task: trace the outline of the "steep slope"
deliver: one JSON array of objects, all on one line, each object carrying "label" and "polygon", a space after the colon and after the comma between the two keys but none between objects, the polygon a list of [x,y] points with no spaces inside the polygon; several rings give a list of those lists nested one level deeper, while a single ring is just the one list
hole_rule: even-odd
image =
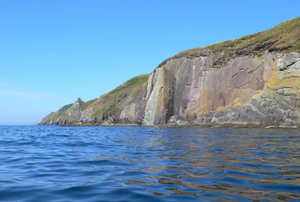
[{"label": "steep slope", "polygon": [[[144,83],[148,81],[149,74],[143,74],[145,75],[140,75],[133,78],[125,82],[119,86],[115,89],[103,95],[92,104],[89,106],[82,112],[80,120],[85,123],[93,122],[96,123],[101,123],[107,121],[107,123],[122,122],[134,122],[134,112],[135,106],[131,106],[131,104],[136,103]],[[137,123],[139,120],[136,120]]]},{"label": "steep slope", "polygon": [[[144,83],[148,81],[149,74],[145,74],[143,75],[137,76],[125,82],[113,90],[103,95],[99,98],[87,102],[83,102],[79,97],[73,104],[66,105],[64,106],[56,112],[52,112],[44,118],[42,120],[39,124],[42,125],[53,125],[70,124],[93,123],[99,124],[105,122],[109,123],[120,122],[133,122],[133,114],[132,119],[130,116],[135,108],[130,108],[130,104],[136,103]],[[136,122],[142,122],[139,118]]]},{"label": "steep slope", "polygon": [[[228,122],[287,123],[297,123],[299,111],[298,102],[299,75],[298,68],[299,64],[300,38],[300,18],[296,18],[289,21],[284,22],[267,31],[235,39],[204,47],[184,51],[166,60],[160,64],[152,74],[154,75],[161,68],[167,69],[175,76],[176,84],[168,91],[175,91],[174,99],[170,98],[170,103],[174,108],[174,116],[168,121],[171,123],[205,123],[209,122],[218,123]],[[146,104],[151,106],[154,101],[149,99]],[[145,120],[143,124],[154,125]],[[158,111],[155,116],[163,116]],[[155,111],[155,107],[150,108],[151,111]],[[166,119],[157,123],[165,123]],[[158,83],[153,86],[161,84]]]},{"label": "steep slope", "polygon": [[66,105],[61,108],[56,112],[51,112],[50,114],[43,118],[39,125],[56,125],[73,123],[78,122],[80,119],[81,112],[86,109],[89,105],[96,101],[96,99],[91,100],[87,102],[82,101],[79,97],[73,104]]},{"label": "steep slope", "polygon": [[[124,124],[131,123],[147,125],[154,125],[167,123],[186,124],[227,123],[256,123],[279,124],[300,124],[300,17],[281,23],[269,30],[207,46],[183,51],[159,64],[150,75],[142,75],[133,78],[112,91],[102,96],[79,113],[75,109],[75,103],[73,112],[67,116],[73,116],[72,120],[82,123],[111,124],[119,123]],[[50,117],[61,118],[71,106],[67,105],[56,113],[48,115]],[[49,118],[41,122],[48,124]]]}]

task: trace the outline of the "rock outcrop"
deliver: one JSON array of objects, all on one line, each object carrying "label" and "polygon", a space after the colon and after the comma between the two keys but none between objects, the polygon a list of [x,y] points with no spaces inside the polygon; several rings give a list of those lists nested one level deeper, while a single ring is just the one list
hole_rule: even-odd
[{"label": "rock outcrop", "polygon": [[51,112],[50,114],[43,118],[39,125],[56,125],[67,124],[78,123],[82,114],[82,111],[92,103],[96,101],[95,100],[87,101],[89,102],[84,102],[79,98],[72,104],[66,105],[64,106],[56,112]]},{"label": "rock outcrop", "polygon": [[[148,84],[154,86],[147,101],[146,114],[151,114],[151,120],[146,115],[143,124],[147,125],[151,125],[176,122],[180,123],[206,123],[210,122],[215,123],[230,122],[285,123],[298,122],[299,102],[299,95],[298,89],[300,88],[299,75],[300,54],[296,53],[280,54],[282,53],[270,53],[267,51],[261,57],[245,56],[237,57],[229,61],[227,65],[221,68],[213,68],[209,66],[210,55],[205,57],[201,56],[193,59],[186,58],[172,59],[151,74]],[[152,77],[162,78],[164,76],[159,69],[165,68],[175,76],[175,79],[167,79],[173,84],[168,87],[168,92],[173,92],[168,97],[167,101],[158,101],[157,97],[164,97],[158,94],[158,87],[161,87],[161,80],[157,79],[153,84]],[[173,108],[170,111],[173,116],[171,119],[163,119],[159,118],[163,113],[157,110],[158,102],[166,107]],[[158,71],[160,75],[156,75]]]},{"label": "rock outcrop", "polygon": [[184,51],[164,61],[149,75],[138,76],[124,83],[112,91],[102,96],[84,109],[80,108],[80,100],[67,108],[51,114],[44,118],[40,124],[61,124],[61,122],[75,122],[101,124],[133,124],[154,125],[167,123],[172,124],[196,124],[219,123],[258,123],[281,124],[300,124],[300,18],[296,18],[280,24],[269,30],[240,38],[219,43],[209,46]]},{"label": "rock outcrop", "polygon": [[174,114],[173,106],[174,102],[174,97],[175,77],[169,70],[166,66],[162,66],[164,67],[157,68],[151,75],[148,81],[147,92],[147,96],[146,101],[147,99],[145,110],[145,116],[143,120],[143,125],[154,125],[167,122],[170,117]]}]

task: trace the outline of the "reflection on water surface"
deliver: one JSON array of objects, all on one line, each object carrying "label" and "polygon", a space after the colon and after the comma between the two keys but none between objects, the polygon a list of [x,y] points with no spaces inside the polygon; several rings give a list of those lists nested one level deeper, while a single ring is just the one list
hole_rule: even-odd
[{"label": "reflection on water surface", "polygon": [[181,201],[222,201],[300,201],[300,130],[276,128],[265,129],[217,128],[201,128],[197,127],[185,128],[129,127],[62,127],[40,126],[0,126],[1,131],[0,144],[0,200],[13,200],[30,201],[47,196],[47,200],[77,201],[142,201],[168,201],[172,200]]}]

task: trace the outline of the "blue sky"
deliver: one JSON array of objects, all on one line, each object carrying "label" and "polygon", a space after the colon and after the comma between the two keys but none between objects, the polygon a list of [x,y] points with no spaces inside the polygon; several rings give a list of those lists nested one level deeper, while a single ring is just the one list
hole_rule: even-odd
[{"label": "blue sky", "polygon": [[108,0],[87,0],[0,0],[0,124],[37,124],[45,115],[57,110],[65,104],[73,103],[78,97],[85,101],[97,98],[131,78],[140,74],[150,73],[159,63],[183,50],[203,46],[269,29],[279,23],[299,16],[300,0],[278,1],[274,0],[254,1],[215,1],[193,0]]}]

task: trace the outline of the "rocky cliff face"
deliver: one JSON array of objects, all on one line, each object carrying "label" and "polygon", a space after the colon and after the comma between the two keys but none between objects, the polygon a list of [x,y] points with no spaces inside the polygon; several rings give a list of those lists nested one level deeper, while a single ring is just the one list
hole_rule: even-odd
[{"label": "rocky cliff face", "polygon": [[[167,123],[190,123],[194,124],[211,123],[288,123],[299,124],[300,103],[299,99],[300,91],[300,18],[296,18],[278,25],[270,30],[205,47],[184,51],[164,61],[148,76],[141,78],[131,86],[132,79],[109,93],[102,96],[96,101],[80,112],[78,105],[73,104],[65,113],[76,118],[72,119],[82,122],[104,124],[125,123],[132,123],[148,125],[153,125]],[[42,121],[43,124],[53,124],[53,120],[49,119],[54,114],[50,114],[48,118]]]},{"label": "rocky cliff face", "polygon": [[[190,77],[184,82],[177,84],[177,90],[175,94],[176,99],[174,105],[176,107],[174,115],[180,115],[192,123],[218,123],[231,122],[254,123],[295,123],[299,122],[298,118],[299,110],[299,72],[300,56],[298,53],[280,54],[272,54],[267,52],[261,57],[252,57],[248,56],[238,57],[230,61],[225,67],[218,69],[211,69],[207,71],[206,63],[203,63],[197,67],[197,65],[193,65],[193,73],[198,69],[201,73],[198,81]],[[169,122],[176,122],[176,118],[172,118]],[[195,103],[195,96],[199,99]],[[181,118],[177,118],[180,123]]]},{"label": "rocky cliff face", "polygon": [[66,105],[64,106],[56,112],[51,112],[50,114],[43,118],[39,125],[53,125],[70,124],[79,122],[80,120],[81,115],[82,111],[95,101],[96,100],[92,100],[87,102],[82,101],[79,97],[73,104]]},{"label": "rocky cliff face", "polygon": [[[260,57],[252,56],[245,56],[237,57],[229,61],[227,65],[221,68],[214,68],[210,66],[209,62],[213,56],[211,55],[197,57],[192,59],[184,57],[171,59],[162,66],[157,68],[149,77],[146,100],[145,117],[142,124],[149,125],[161,124],[166,122],[173,123],[179,123],[183,120],[192,123],[201,123],[244,122],[283,123],[298,122],[299,104],[298,94],[299,84],[299,74],[300,54],[296,53],[290,53],[286,54],[278,53],[270,53],[265,50],[265,54]],[[168,113],[160,109],[167,108]]]},{"label": "rocky cliff face", "polygon": [[174,114],[174,106],[173,108],[174,98],[175,77],[166,66],[164,66],[156,69],[151,75],[148,81],[145,112],[145,116],[143,120],[143,124],[148,125],[154,125],[167,122],[170,117]]}]

